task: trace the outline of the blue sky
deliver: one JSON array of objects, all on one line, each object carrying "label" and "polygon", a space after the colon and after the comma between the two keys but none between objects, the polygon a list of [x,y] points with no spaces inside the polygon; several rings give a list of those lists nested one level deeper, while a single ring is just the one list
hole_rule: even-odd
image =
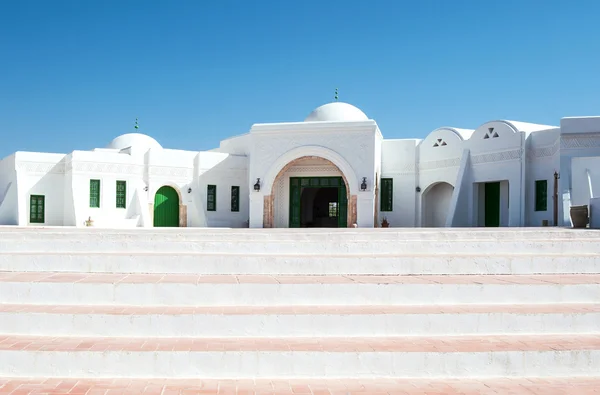
[{"label": "blue sky", "polygon": [[600,114],[600,1],[511,0],[423,0],[419,1],[389,0],[266,0],[170,1],[142,0],[62,1],[1,0],[0,11],[0,158],[16,151],[66,152],[105,146],[117,135],[133,131],[134,119],[139,116],[141,131],[154,137],[166,148],[197,150],[214,148],[220,139],[247,132],[254,122],[302,121],[312,109],[333,99],[334,88],[339,87],[341,101],[351,102],[377,121],[385,138],[425,137],[430,130],[443,126],[473,128],[490,119],[509,119],[557,125],[561,117]]}]

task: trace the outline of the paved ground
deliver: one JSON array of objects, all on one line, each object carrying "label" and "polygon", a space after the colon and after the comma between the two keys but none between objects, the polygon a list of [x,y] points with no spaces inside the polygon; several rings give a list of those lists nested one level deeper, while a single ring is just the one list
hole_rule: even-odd
[{"label": "paved ground", "polygon": [[283,352],[291,351],[356,352],[485,352],[512,351],[600,350],[600,334],[576,334],[546,335],[534,334],[532,335],[496,335],[450,336],[368,337],[353,337],[261,338],[248,337],[232,338],[127,338],[103,337],[64,337],[17,335],[0,335],[0,350],[54,351],[67,352],[91,351],[96,352],[114,351],[151,352],[157,351],[161,352],[180,351],[184,352],[233,351]]},{"label": "paved ground", "polygon": [[583,395],[600,394],[600,377],[594,378],[510,379],[462,380],[447,379],[441,380],[387,379],[374,379],[300,380],[162,380],[152,379],[148,380],[108,379],[101,380],[55,379],[0,379],[0,393],[16,395],[33,394],[84,394],[88,395],[137,394],[159,394],[163,395],[180,394],[228,394],[232,395],[253,394],[273,394],[340,395],[345,394],[378,395],[423,394],[434,395],[516,394],[539,395]]}]

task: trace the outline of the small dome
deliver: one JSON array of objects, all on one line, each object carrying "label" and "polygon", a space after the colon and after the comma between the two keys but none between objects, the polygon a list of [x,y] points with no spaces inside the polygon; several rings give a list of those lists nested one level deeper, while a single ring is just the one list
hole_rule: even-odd
[{"label": "small dome", "polygon": [[305,120],[304,122],[311,122],[334,121],[338,122],[359,121],[365,121],[369,119],[360,109],[350,104],[342,102],[333,102],[321,106],[312,111]]},{"label": "small dome", "polygon": [[112,149],[117,149],[121,150],[127,148],[132,147],[146,151],[150,149],[162,149],[162,147],[156,140],[151,137],[144,134],[138,133],[129,133],[118,136],[106,147]]}]

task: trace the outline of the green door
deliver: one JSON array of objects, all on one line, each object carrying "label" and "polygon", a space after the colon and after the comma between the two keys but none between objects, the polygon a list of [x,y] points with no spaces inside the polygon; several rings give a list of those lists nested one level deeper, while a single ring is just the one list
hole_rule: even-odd
[{"label": "green door", "polygon": [[491,183],[485,183],[485,227],[500,227],[500,182],[495,182]]},{"label": "green door", "polygon": [[154,214],[153,225],[156,227],[179,227],[179,196],[174,188],[167,186],[163,186],[156,193],[154,201]]},{"label": "green door", "polygon": [[341,177],[290,177],[290,184],[289,220],[289,228],[299,228],[301,225],[302,210],[301,209],[301,199],[303,188],[317,187],[334,188],[338,188],[338,227],[347,227],[347,196],[346,185]]}]

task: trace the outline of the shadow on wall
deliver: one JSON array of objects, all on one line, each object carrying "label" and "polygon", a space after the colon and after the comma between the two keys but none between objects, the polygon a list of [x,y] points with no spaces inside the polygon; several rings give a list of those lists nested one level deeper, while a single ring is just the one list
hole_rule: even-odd
[{"label": "shadow on wall", "polygon": [[0,225],[18,225],[17,209],[16,188],[13,187],[13,182],[8,182],[3,191],[0,191]]}]

